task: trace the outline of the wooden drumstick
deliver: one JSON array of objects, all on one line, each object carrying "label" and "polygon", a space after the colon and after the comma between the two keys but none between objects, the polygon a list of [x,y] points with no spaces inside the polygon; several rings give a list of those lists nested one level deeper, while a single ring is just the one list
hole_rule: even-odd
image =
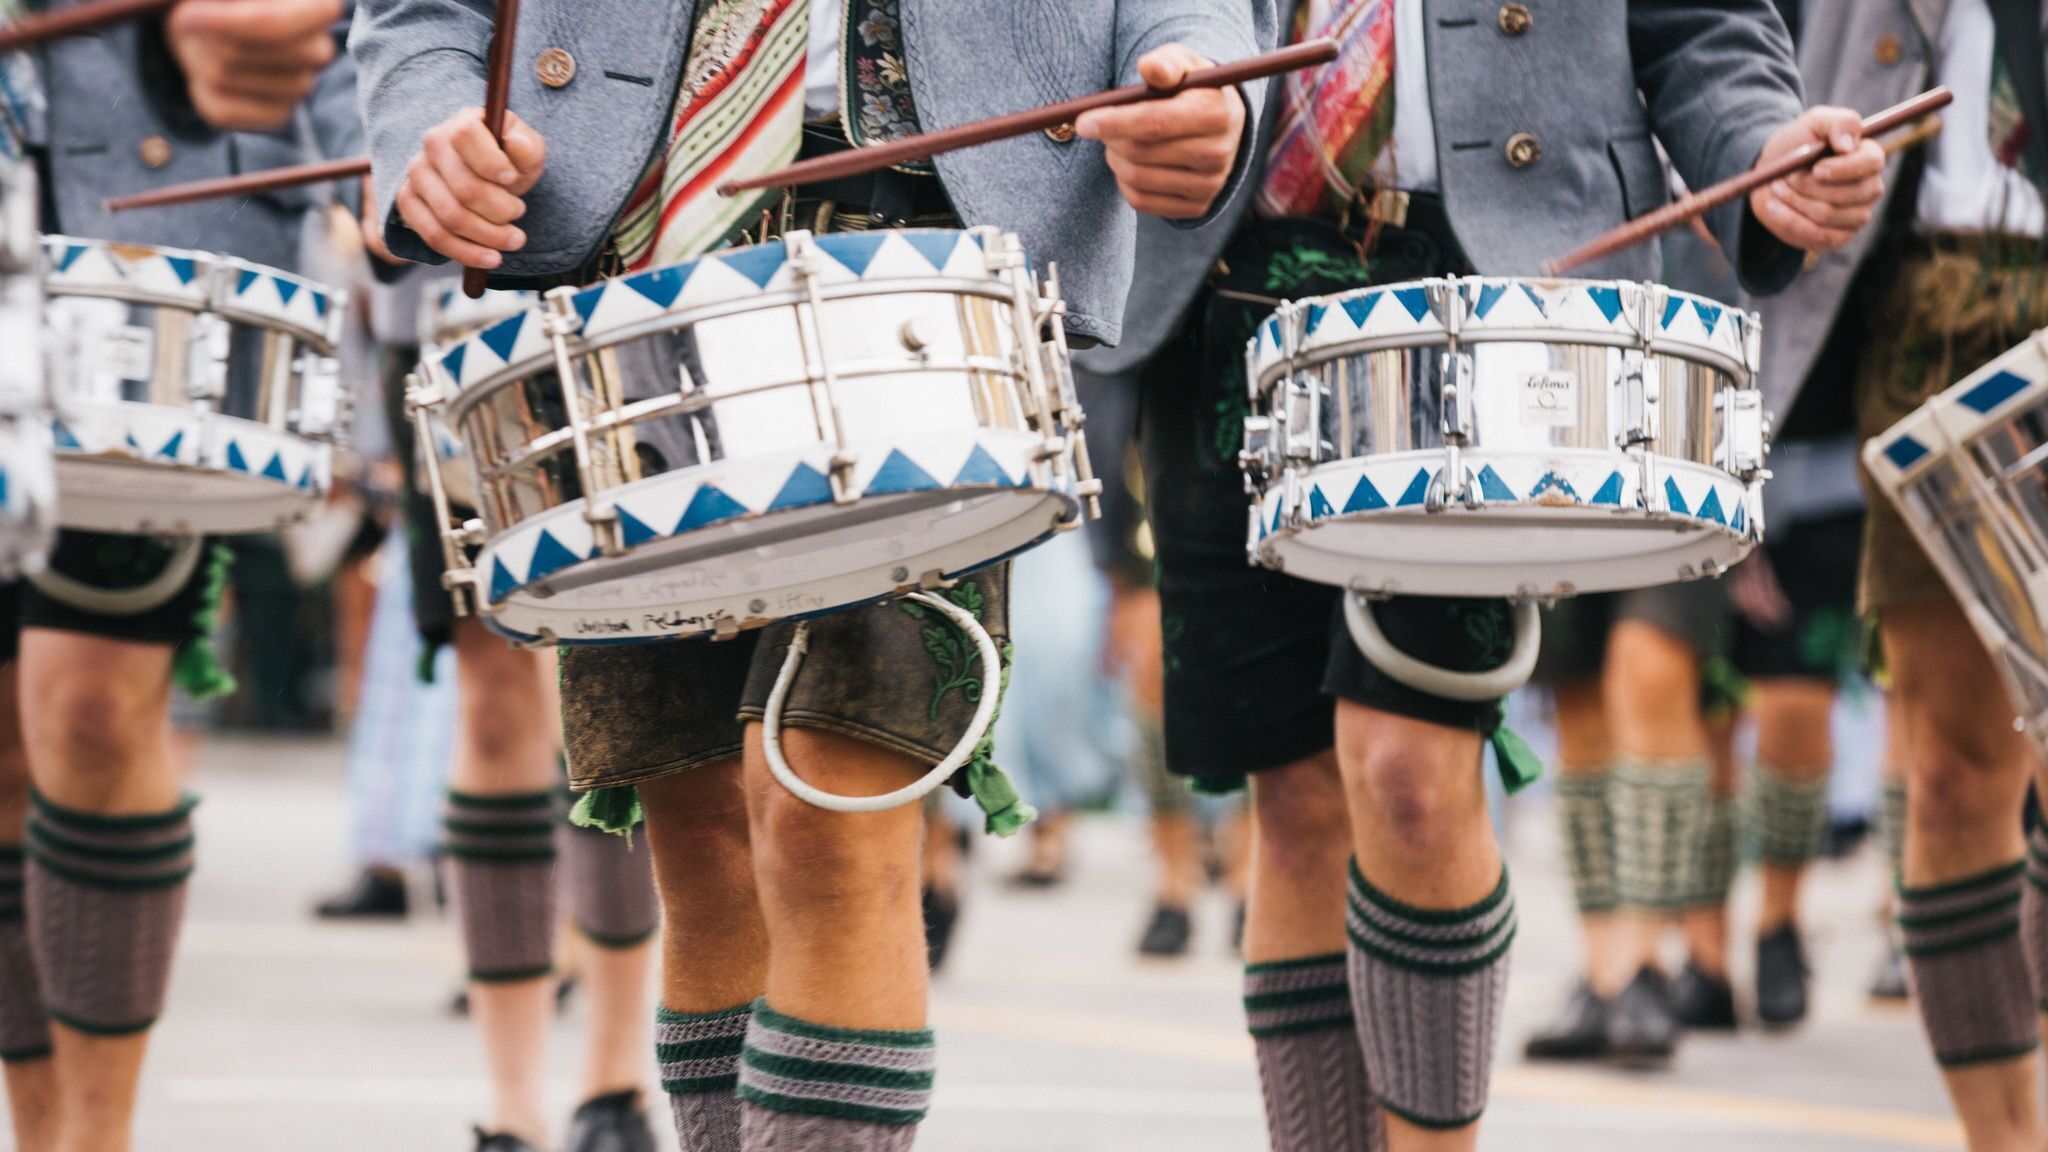
[{"label": "wooden drumstick", "polygon": [[761,175],[719,185],[718,194],[730,197],[744,191],[799,185],[854,176],[929,158],[945,152],[1071,124],[1083,112],[1165,98],[1193,88],[1222,88],[1335,60],[1339,50],[1336,40],[1319,38],[1266,54],[1190,72],[1176,88],[1153,88],[1143,83],[871,146],[850,149],[800,162]]},{"label": "wooden drumstick", "polygon": [[177,0],[96,0],[92,2],[18,18],[0,28],[0,52],[29,48],[53,39],[90,34],[108,27],[157,15],[173,7]]},{"label": "wooden drumstick", "polygon": [[247,196],[269,191],[367,175],[371,169],[369,157],[356,157],[270,169],[237,176],[171,185],[141,193],[103,200],[103,209],[110,213],[219,198]]},{"label": "wooden drumstick", "polygon": [[[1685,223],[1772,182],[1809,168],[1834,153],[1828,143],[1808,143],[1771,163],[1686,196],[1663,207],[1613,229],[1543,266],[1544,275],[1555,275],[1640,244],[1673,227]],[[1948,105],[1954,97],[1948,88],[1939,86],[1863,120],[1863,136],[1874,137],[1888,133]]]},{"label": "wooden drumstick", "polygon": [[[502,147],[520,0],[497,0],[494,26],[487,60],[488,74],[483,123],[496,142]],[[467,297],[480,298],[486,290],[488,271],[472,268],[465,271],[462,286]]]}]

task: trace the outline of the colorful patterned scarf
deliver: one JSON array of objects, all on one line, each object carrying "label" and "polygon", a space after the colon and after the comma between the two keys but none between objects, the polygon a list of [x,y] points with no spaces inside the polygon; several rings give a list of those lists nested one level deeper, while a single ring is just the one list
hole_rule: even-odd
[{"label": "colorful patterned scarf", "polygon": [[1267,217],[1340,216],[1374,181],[1375,169],[1394,132],[1395,0],[1310,0],[1297,10],[1294,41],[1327,36],[1340,40],[1340,56],[1320,69],[1289,74],[1256,206]]},{"label": "colorful patterned scarf", "polygon": [[2043,186],[2043,175],[2029,146],[2031,130],[2014,81],[2001,53],[1994,48],[1988,124],[1989,141],[1994,158],[2003,166],[2018,172],[2038,187]]}]

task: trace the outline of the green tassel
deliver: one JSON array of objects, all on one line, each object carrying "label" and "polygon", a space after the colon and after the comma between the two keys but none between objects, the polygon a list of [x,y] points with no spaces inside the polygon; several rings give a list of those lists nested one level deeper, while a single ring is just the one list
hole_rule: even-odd
[{"label": "green tassel", "polygon": [[1009,837],[1037,818],[1038,812],[1022,800],[1013,783],[993,759],[995,727],[1001,713],[1002,699],[1007,690],[1014,653],[1014,646],[1006,640],[1000,647],[1000,674],[997,703],[989,725],[965,767],[967,785],[970,793],[985,814],[985,832],[1001,837]]},{"label": "green tassel", "polygon": [[582,795],[570,812],[569,821],[575,825],[625,837],[630,843],[634,829],[644,821],[644,811],[636,786],[622,785],[593,790]]},{"label": "green tassel", "polygon": [[209,544],[199,608],[193,619],[196,636],[178,646],[172,668],[173,682],[196,700],[203,700],[235,692],[238,683],[219,662],[211,643],[211,636],[219,615],[234,557],[232,551],[224,543]]},{"label": "green tassel", "polygon": [[415,676],[418,683],[429,685],[436,684],[436,665],[439,653],[444,646],[442,642],[434,640],[422,640],[415,670]]},{"label": "green tassel", "polygon": [[1751,691],[1750,683],[1735,667],[1733,662],[1722,656],[1713,656],[1703,662],[1701,673],[1701,712],[1708,721],[1725,721],[1738,714],[1747,704]]},{"label": "green tassel", "polygon": [[1505,724],[1505,703],[1501,707],[1501,719],[1490,738],[1495,754],[1498,772],[1506,792],[1511,795],[1533,783],[1542,775],[1543,767],[1541,759],[1521,736]]}]

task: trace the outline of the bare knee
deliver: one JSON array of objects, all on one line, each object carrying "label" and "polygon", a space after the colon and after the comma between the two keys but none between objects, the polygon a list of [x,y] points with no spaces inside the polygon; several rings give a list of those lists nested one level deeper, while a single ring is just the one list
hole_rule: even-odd
[{"label": "bare knee", "polygon": [[1361,825],[1360,836],[1390,837],[1416,853],[1431,853],[1455,840],[1475,814],[1484,812],[1485,798],[1479,768],[1480,738],[1477,733],[1460,731],[1412,719],[1359,709],[1348,724],[1340,707],[1339,753],[1352,812]]},{"label": "bare knee", "polygon": [[[537,774],[548,767],[553,755],[552,704],[546,697],[539,658],[478,630],[464,629],[457,633],[460,727],[465,755],[469,762],[524,777]],[[520,779],[520,788],[536,781]]]},{"label": "bare knee", "polygon": [[[758,724],[749,727],[746,770],[747,804],[756,878],[768,907],[829,913],[864,906],[916,901],[920,884],[921,806],[915,803],[881,812],[847,813],[825,810],[793,795],[770,776],[761,750]],[[914,780],[917,768],[909,759],[850,738],[808,729],[785,729],[781,740],[788,760],[799,775],[823,791],[845,795],[871,795],[888,791]]]},{"label": "bare knee", "polygon": [[1333,755],[1327,754],[1254,775],[1252,782],[1252,806],[1257,832],[1254,847],[1264,867],[1288,876],[1311,877],[1328,875],[1340,868],[1350,853],[1350,826],[1343,783]]},{"label": "bare knee", "polygon": [[63,776],[70,801],[90,805],[91,798],[117,795],[134,774],[145,769],[162,747],[167,733],[169,699],[167,678],[108,675],[89,665],[73,664],[48,669],[33,679],[27,704],[28,742],[44,773]]}]

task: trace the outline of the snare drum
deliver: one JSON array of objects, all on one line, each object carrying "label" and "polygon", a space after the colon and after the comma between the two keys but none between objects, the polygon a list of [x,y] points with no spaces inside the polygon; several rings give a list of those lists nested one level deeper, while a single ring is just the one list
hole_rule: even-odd
[{"label": "snare drum", "polygon": [[596,644],[713,635],[829,612],[940,583],[1003,559],[1074,523],[1094,488],[1082,446],[1056,287],[1039,288],[1014,237],[981,229],[789,236],[549,296],[546,302],[428,357],[418,401],[439,408],[469,450],[482,526],[472,567],[451,573],[451,585],[473,597],[493,630],[524,643]]},{"label": "snare drum", "polygon": [[[479,298],[471,298],[453,281],[426,291],[419,323],[419,344],[425,357],[431,357],[490,325],[531,309],[541,302],[537,292],[488,290]],[[431,415],[416,431],[424,479],[424,454],[430,452],[439,457],[439,475],[453,514],[467,518],[476,506],[475,487],[465,447],[443,421]]]},{"label": "snare drum", "polygon": [[47,362],[58,411],[53,427],[64,526],[126,533],[207,534],[272,531],[299,518],[323,500],[329,487],[332,446],[350,414],[334,355],[344,319],[346,295],[296,276],[232,258],[175,249],[54,236],[44,238]]},{"label": "snare drum", "polygon": [[2006,678],[2027,729],[2037,744],[2048,748],[2048,578],[2048,330],[2043,330],[1956,384],[1865,445],[1863,460],[1876,486],[1894,503],[1962,606]]},{"label": "snare drum", "polygon": [[0,361],[0,580],[40,568],[56,526],[56,487],[41,347],[43,303],[39,277],[38,208],[34,171],[31,165],[12,158],[0,158],[0,347],[9,351]]},{"label": "snare drum", "polygon": [[1247,349],[1251,406],[1242,461],[1252,499],[1248,545],[1254,562],[1370,595],[1500,596],[1524,601],[1653,585],[1718,574],[1760,542],[1765,423],[1754,381],[1760,333],[1755,315],[1654,284],[1474,277],[1407,282],[1289,303],[1261,325]]}]

